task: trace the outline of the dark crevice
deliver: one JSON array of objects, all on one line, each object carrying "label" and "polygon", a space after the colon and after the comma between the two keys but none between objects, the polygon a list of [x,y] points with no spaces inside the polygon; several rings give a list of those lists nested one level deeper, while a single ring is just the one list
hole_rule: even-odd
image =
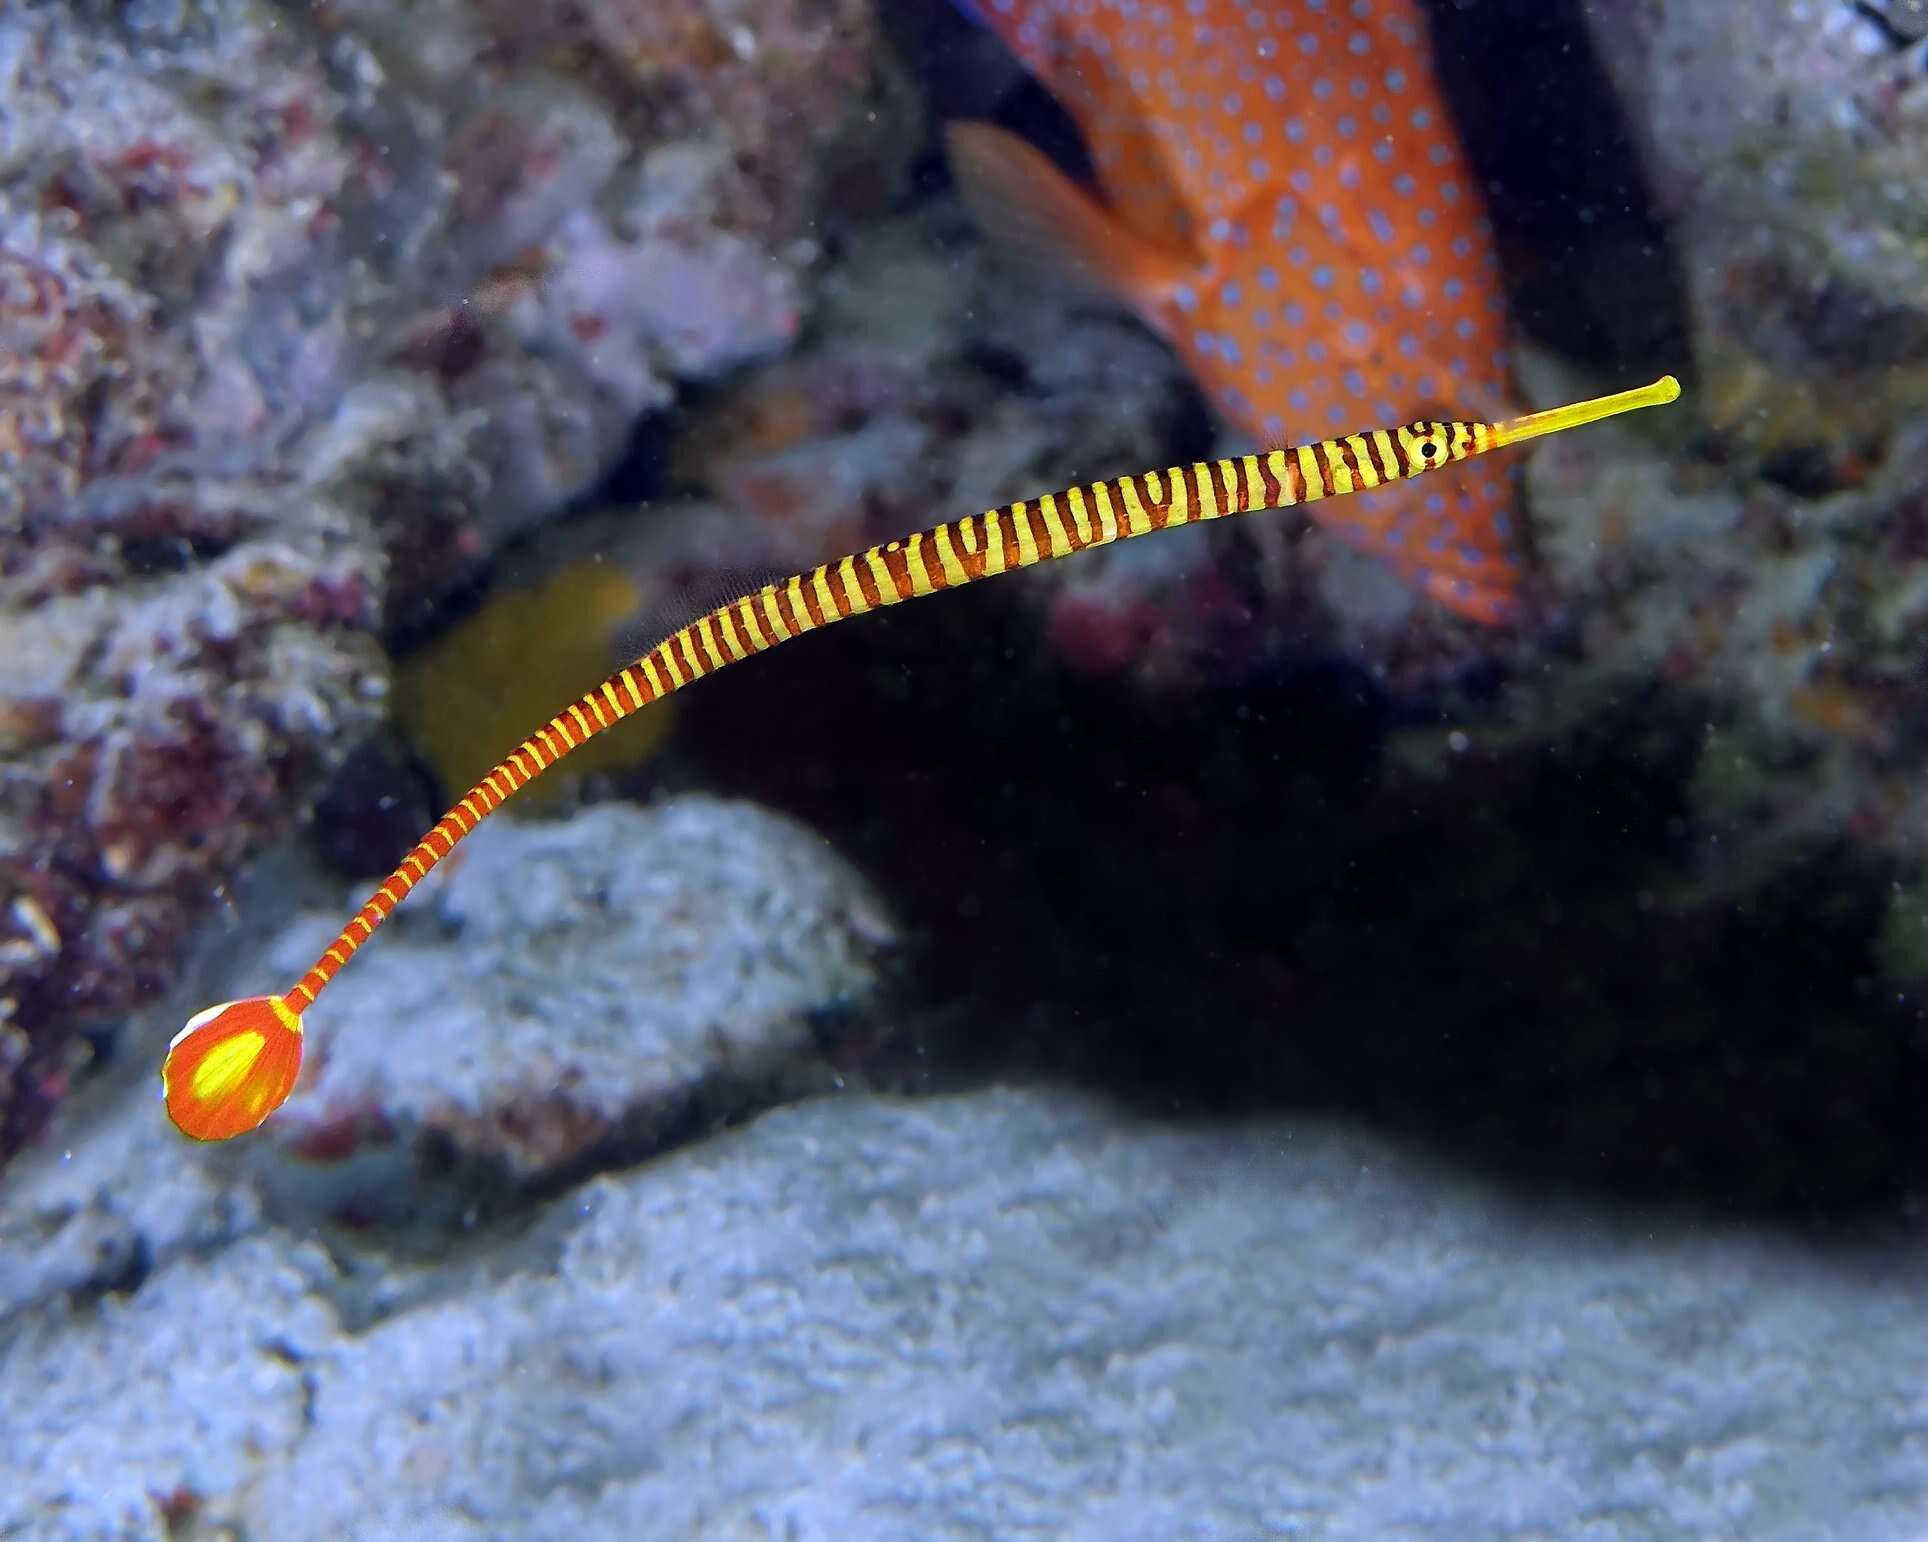
[{"label": "dark crevice", "polygon": [[853,854],[908,919],[917,989],[970,1027],[930,1062],[933,1082],[1024,1075],[1073,1080],[1167,1119],[1216,1119],[1260,1112],[1361,1118],[1522,1185],[1676,1201],[1713,1215],[1845,1220],[1909,1208],[1928,1187],[1928,1043],[1909,1008],[1878,988],[1872,950],[1891,875],[1819,847],[1736,899],[1693,899],[1699,828],[1686,795],[1696,764],[1691,706],[1654,691],[1554,745],[1486,755],[1439,776],[1404,774],[1385,752],[1398,719],[1362,674],[1312,670],[1169,702],[1053,672],[1006,604],[973,592],[952,598],[946,625],[925,629],[890,618],[788,650],[691,694],[677,751],[696,780],[796,812]]}]

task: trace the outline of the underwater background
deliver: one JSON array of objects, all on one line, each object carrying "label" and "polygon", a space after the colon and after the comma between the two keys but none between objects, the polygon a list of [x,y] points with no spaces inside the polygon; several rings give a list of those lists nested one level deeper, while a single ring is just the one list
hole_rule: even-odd
[{"label": "underwater background", "polygon": [[[1894,0],[13,0],[0,15],[0,1538],[1921,1537],[1928,1507],[1928,4]],[[1118,543],[773,649],[599,734],[467,837],[306,1016],[301,1081],[258,1132],[200,1144],[170,1126],[158,1074],[171,1039],[207,1005],[289,988],[438,817],[561,706],[713,606],[879,542],[1074,484],[1426,418],[1498,420],[1675,375],[1681,400],[1377,492]]]}]

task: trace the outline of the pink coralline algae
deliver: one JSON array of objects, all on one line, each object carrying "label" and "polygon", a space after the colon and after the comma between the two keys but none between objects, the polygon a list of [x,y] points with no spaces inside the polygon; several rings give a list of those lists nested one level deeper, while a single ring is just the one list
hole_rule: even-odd
[{"label": "pink coralline algae", "polygon": [[675,8],[703,38],[659,37],[661,6],[547,7],[445,0],[407,10],[354,1],[292,10],[251,0],[217,0],[196,8],[45,5],[0,15],[0,953],[0,1160],[33,1137],[104,1027],[173,978],[194,922],[267,838],[292,826],[328,773],[380,722],[387,685],[376,628],[412,619],[510,537],[579,495],[611,466],[638,414],[671,403],[679,386],[785,347],[798,331],[818,250],[810,229],[842,156],[901,167],[901,150],[872,156],[854,147],[888,122],[866,8],[853,0]]}]

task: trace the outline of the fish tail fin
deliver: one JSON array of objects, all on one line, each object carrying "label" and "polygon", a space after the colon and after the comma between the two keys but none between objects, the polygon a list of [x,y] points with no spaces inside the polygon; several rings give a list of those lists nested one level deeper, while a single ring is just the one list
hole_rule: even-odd
[{"label": "fish tail fin", "polygon": [[255,1128],[286,1100],[297,1078],[301,1064],[303,1035],[298,1014],[282,997],[260,996],[222,1004],[195,1015],[170,1044],[162,1069],[163,1097],[169,1117],[184,1134],[202,1141],[226,1140]]},{"label": "fish tail fin", "polygon": [[1193,267],[1184,255],[1166,251],[1141,238],[1065,175],[1043,153],[1017,135],[989,123],[959,121],[946,126],[946,141],[950,164],[961,193],[1000,254],[1031,279],[1087,296],[1125,303],[1157,332],[1168,333],[1175,300]]}]

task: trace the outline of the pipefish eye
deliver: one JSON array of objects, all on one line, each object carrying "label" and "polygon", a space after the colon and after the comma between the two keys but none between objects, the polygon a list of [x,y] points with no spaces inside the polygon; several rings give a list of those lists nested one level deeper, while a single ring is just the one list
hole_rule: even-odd
[{"label": "pipefish eye", "polygon": [[1425,471],[1443,465],[1448,457],[1447,435],[1442,424],[1420,421],[1410,425],[1405,432],[1410,454],[1415,464],[1415,471]]}]

